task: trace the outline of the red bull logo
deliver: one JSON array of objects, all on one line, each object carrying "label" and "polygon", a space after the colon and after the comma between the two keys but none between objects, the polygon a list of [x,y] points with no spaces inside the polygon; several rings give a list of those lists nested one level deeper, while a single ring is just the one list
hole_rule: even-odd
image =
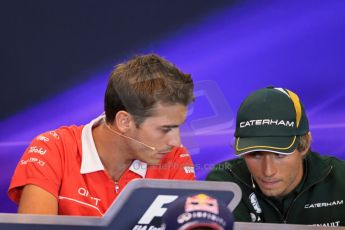
[{"label": "red bull logo", "polygon": [[217,200],[208,196],[204,194],[200,194],[193,196],[189,197],[186,199],[185,208],[185,212],[191,212],[196,210],[199,211],[206,211],[211,213],[218,214],[219,213],[219,209]]}]

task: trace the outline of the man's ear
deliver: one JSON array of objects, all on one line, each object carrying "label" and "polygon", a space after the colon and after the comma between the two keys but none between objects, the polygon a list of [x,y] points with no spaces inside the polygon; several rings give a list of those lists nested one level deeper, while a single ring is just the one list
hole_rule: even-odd
[{"label": "man's ear", "polygon": [[123,110],[119,110],[115,116],[115,120],[114,121],[117,127],[121,133],[123,133],[127,132],[130,127],[131,123],[131,117],[129,113]]},{"label": "man's ear", "polygon": [[301,154],[304,158],[310,149],[312,137],[310,130],[307,135],[308,135],[307,141],[308,139],[308,145],[306,149],[302,152],[301,153]]}]

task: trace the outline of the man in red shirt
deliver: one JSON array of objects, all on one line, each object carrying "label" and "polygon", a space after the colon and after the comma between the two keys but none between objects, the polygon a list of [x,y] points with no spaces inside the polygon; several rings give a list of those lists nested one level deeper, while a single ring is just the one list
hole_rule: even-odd
[{"label": "man in red shirt", "polygon": [[170,62],[154,54],[135,57],[127,62],[117,65],[111,74],[106,91],[104,103],[105,113],[101,115],[86,125],[63,127],[53,131],[49,131],[36,137],[27,149],[18,164],[13,176],[8,192],[9,197],[19,205],[18,213],[73,215],[102,216],[128,182],[137,178],[174,179],[195,180],[193,164],[187,150],[181,146],[179,126],[184,122],[186,117],[187,107],[194,99],[193,92],[193,82],[190,75],[182,72]]}]

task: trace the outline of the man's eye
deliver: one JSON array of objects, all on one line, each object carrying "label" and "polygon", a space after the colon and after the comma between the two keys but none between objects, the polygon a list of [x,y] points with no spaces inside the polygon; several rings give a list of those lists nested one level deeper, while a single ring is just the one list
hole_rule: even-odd
[{"label": "man's eye", "polygon": [[284,158],[288,155],[280,154],[274,154],[275,158],[280,158],[278,159]]},{"label": "man's eye", "polygon": [[169,128],[163,128],[161,129],[163,133],[167,133],[171,131],[173,129]]}]

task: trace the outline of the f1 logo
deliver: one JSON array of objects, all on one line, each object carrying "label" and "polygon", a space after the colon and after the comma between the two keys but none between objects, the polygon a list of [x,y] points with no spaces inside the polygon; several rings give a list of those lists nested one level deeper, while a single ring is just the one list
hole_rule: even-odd
[{"label": "f1 logo", "polygon": [[154,217],[162,217],[165,212],[166,212],[167,208],[163,208],[163,205],[167,204],[172,202],[178,198],[178,196],[174,195],[158,195],[155,200],[154,200],[150,206],[146,211],[139,221],[138,224],[142,224],[145,225],[150,224]]}]

